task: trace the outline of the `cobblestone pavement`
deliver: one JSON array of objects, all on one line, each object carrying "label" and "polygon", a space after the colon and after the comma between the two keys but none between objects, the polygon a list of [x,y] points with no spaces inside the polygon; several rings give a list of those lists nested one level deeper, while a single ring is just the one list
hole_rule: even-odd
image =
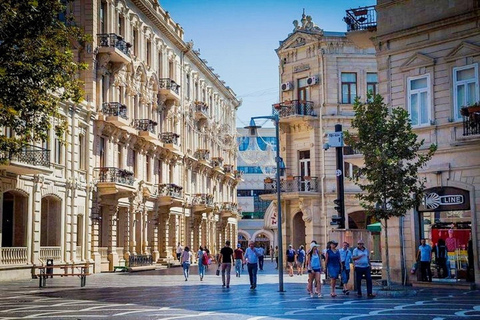
[{"label": "cobblestone pavement", "polygon": [[249,289],[248,275],[245,271],[239,279],[232,274],[230,289],[221,286],[221,277],[215,275],[215,266],[211,266],[204,280],[200,281],[195,267],[191,267],[191,273],[188,281],[184,280],[181,268],[174,268],[133,273],[107,273],[88,276],[86,287],[81,288],[79,278],[56,278],[47,280],[47,287],[38,289],[38,280],[13,281],[0,283],[0,319],[187,319],[223,319],[227,318],[256,320],[261,319],[366,319],[370,320],[385,319],[405,319],[413,316],[415,320],[430,319],[436,320],[447,319],[480,319],[480,291],[447,289],[417,289],[416,294],[399,297],[388,297],[376,287],[377,297],[373,299],[359,298],[352,294],[344,296],[339,289],[334,299],[328,295],[330,289],[328,285],[322,288],[323,298],[310,298],[306,291],[306,275],[290,277],[285,273],[284,280],[284,292],[278,292],[278,274],[269,260],[264,271],[259,271],[258,287],[254,290]]}]

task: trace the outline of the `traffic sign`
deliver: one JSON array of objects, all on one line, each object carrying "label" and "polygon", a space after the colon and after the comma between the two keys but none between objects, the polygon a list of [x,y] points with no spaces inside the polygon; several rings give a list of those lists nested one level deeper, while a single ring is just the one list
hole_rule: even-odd
[{"label": "traffic sign", "polygon": [[343,147],[343,132],[330,132],[332,133],[328,133],[328,143],[330,147]]}]

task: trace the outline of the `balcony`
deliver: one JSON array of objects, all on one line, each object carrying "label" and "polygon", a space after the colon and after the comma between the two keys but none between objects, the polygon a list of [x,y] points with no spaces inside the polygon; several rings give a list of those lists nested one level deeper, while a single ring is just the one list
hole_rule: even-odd
[{"label": "balcony", "polygon": [[[280,188],[281,192],[288,193],[317,193],[320,191],[318,181],[318,177],[302,176],[288,176],[285,178],[281,178],[280,183]],[[276,193],[276,179],[266,178],[264,181],[264,189],[272,193]]]},{"label": "balcony", "polygon": [[169,207],[182,206],[183,204],[183,187],[178,186],[174,184],[159,184],[158,187],[158,196],[157,200],[159,206],[171,206]]},{"label": "balcony", "polygon": [[208,105],[205,103],[201,101],[195,101],[194,104],[195,119],[198,121],[205,120],[209,119],[208,118]]},{"label": "balcony", "polygon": [[179,92],[180,86],[173,81],[172,79],[168,78],[161,78],[160,80],[159,78],[158,88],[159,94],[164,97],[167,104],[171,106],[172,105],[176,103],[180,102],[180,97]]},{"label": "balcony", "polygon": [[221,216],[222,218],[226,218],[231,217],[237,214],[238,214],[238,207],[237,203],[229,202],[225,202],[221,204],[220,208]]},{"label": "balcony", "polygon": [[345,146],[343,149],[344,157],[344,161],[352,164],[358,167],[362,167],[364,164],[364,158],[363,154],[360,151],[353,148],[349,146]]},{"label": "balcony", "polygon": [[105,195],[117,194],[123,197],[133,194],[136,190],[133,186],[135,181],[133,172],[127,170],[114,167],[99,167],[94,169],[95,178],[97,181],[97,188],[100,196]]},{"label": "balcony", "polygon": [[237,180],[239,182],[243,181],[243,172],[238,170],[235,170],[234,172],[234,176],[235,180]]},{"label": "balcony", "polygon": [[480,104],[476,104],[471,106],[461,108],[460,112],[462,116],[463,120],[463,136],[471,136],[480,135]]},{"label": "balcony", "polygon": [[43,148],[31,145],[26,145],[16,152],[0,150],[0,169],[19,175],[39,174],[43,173],[48,175],[54,171],[50,167],[50,150],[44,149]]},{"label": "balcony", "polygon": [[210,156],[210,151],[207,149],[197,149],[197,150],[193,156],[201,162],[203,162],[208,163]]},{"label": "balcony", "polygon": [[195,194],[192,199],[192,210],[194,213],[197,212],[208,212],[213,211],[214,205],[213,199],[213,195],[209,194],[205,194],[203,193],[201,194]]},{"label": "balcony", "polygon": [[317,117],[314,111],[314,104],[312,101],[290,100],[291,101],[286,101],[273,105],[272,114],[278,114],[280,121],[284,122],[288,122],[291,120],[295,120],[299,117],[306,117],[310,118]]},{"label": "balcony", "polygon": [[113,124],[119,127],[129,127],[129,123],[127,113],[127,109],[126,105],[122,104],[119,102],[104,102],[102,106],[102,112],[105,117],[105,121]]},{"label": "balcony", "polygon": [[223,170],[225,174],[226,175],[231,178],[235,178],[235,171],[234,166],[229,164],[225,164],[224,166],[223,164]]},{"label": "balcony", "polygon": [[159,140],[163,143],[164,147],[169,150],[176,153],[180,153],[179,139],[179,135],[173,132],[163,132],[158,135]]},{"label": "balcony", "polygon": [[134,121],[134,125],[135,129],[139,131],[139,136],[143,138],[148,141],[152,142],[157,140],[157,136],[155,133],[155,126],[157,126],[157,122],[154,121],[149,119],[135,119]]},{"label": "balcony", "polygon": [[223,173],[223,163],[224,159],[221,157],[213,157],[211,161],[211,165],[214,169],[219,170]]},{"label": "balcony", "polygon": [[355,9],[346,10],[346,16],[343,20],[347,25],[347,38],[361,48],[374,48],[371,38],[375,36],[375,33],[377,29],[377,22],[376,11],[375,6],[368,6]]},{"label": "balcony", "polygon": [[131,44],[127,42],[120,36],[114,33],[109,33],[105,34],[97,34],[98,42],[98,51],[101,55],[103,53],[109,55],[111,61],[113,62],[126,64],[131,61],[130,50]]}]

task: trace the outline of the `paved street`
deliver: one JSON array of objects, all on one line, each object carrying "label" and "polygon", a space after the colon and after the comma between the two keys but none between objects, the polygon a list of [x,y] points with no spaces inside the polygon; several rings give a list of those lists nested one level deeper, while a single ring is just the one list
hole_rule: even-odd
[{"label": "paved street", "polygon": [[323,298],[310,298],[306,292],[306,276],[284,277],[286,293],[278,293],[278,275],[272,263],[268,261],[264,271],[260,271],[257,290],[249,290],[248,275],[245,271],[239,279],[233,275],[230,289],[221,287],[221,277],[215,276],[215,266],[211,267],[204,281],[200,282],[197,273],[197,268],[192,268],[189,281],[184,281],[181,268],[177,268],[135,273],[108,273],[89,276],[86,287],[81,288],[79,278],[61,278],[47,279],[47,288],[38,288],[38,280],[30,280],[1,283],[0,300],[0,319],[103,319],[107,318],[124,319],[223,319],[227,317],[237,319],[366,319],[370,320],[383,319],[403,319],[413,315],[415,320],[428,319],[480,319],[480,291],[435,289],[418,289],[417,294],[403,297],[388,297],[376,289],[378,295],[375,299],[359,298],[352,294],[345,296],[338,290],[339,295],[332,299],[328,294],[329,286],[322,287]]}]

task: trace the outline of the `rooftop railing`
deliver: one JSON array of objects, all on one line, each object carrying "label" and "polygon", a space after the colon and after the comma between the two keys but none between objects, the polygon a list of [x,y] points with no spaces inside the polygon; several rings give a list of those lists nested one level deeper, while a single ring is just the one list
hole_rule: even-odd
[{"label": "rooftop railing", "polygon": [[347,32],[358,30],[375,30],[377,26],[377,21],[376,10],[375,6],[366,6],[368,7],[363,7],[355,9],[346,10],[346,16],[343,20],[347,25]]}]

